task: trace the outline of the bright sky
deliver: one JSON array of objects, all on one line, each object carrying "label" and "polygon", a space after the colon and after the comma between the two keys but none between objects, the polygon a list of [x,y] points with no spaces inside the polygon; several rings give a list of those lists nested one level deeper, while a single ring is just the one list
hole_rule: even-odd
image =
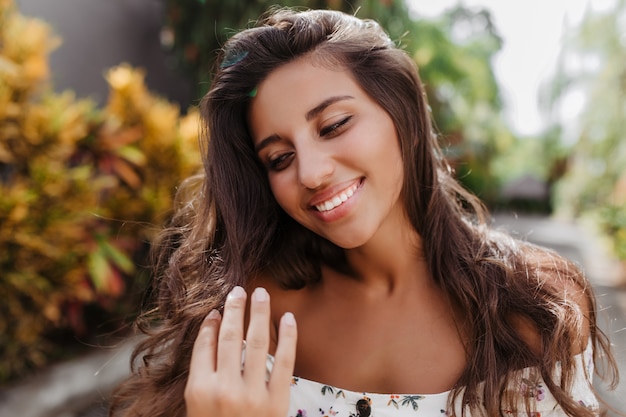
[{"label": "bright sky", "polygon": [[[575,26],[582,19],[588,7],[595,11],[610,9],[615,0],[527,0],[523,1],[483,0],[407,0],[416,16],[433,17],[459,3],[471,8],[485,8],[490,10],[495,25],[503,40],[503,49],[495,56],[494,67],[505,104],[505,114],[513,130],[520,135],[530,135],[541,132],[547,121],[540,113],[538,93],[555,71],[558,56],[561,46],[564,30]],[[584,98],[574,98],[561,112],[566,119],[573,118],[575,114],[581,110]]]}]

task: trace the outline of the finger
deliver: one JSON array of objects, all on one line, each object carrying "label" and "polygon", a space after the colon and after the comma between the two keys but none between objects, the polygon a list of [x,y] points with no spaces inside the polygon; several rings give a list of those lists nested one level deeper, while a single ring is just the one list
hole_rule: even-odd
[{"label": "finger", "polygon": [[216,310],[212,310],[203,321],[199,330],[198,335],[194,343],[190,363],[189,377],[190,383],[194,378],[203,379],[207,373],[215,372],[215,368],[217,341],[221,318],[220,313]]},{"label": "finger", "polygon": [[272,393],[277,396],[276,401],[288,401],[290,382],[293,374],[296,354],[297,328],[295,319],[292,313],[288,312],[283,315],[280,322],[278,343],[276,348],[274,365],[271,373],[269,387]]},{"label": "finger", "polygon": [[256,288],[251,297],[250,314],[250,320],[246,337],[246,347],[244,373],[244,378],[248,381],[252,381],[265,382],[266,368],[266,363],[269,346],[270,305],[269,293],[263,288]]},{"label": "finger", "polygon": [[229,294],[226,300],[218,338],[217,357],[217,372],[234,375],[240,375],[241,371],[241,352],[243,340],[243,324],[246,305],[246,295],[245,291],[242,287],[236,286]]}]

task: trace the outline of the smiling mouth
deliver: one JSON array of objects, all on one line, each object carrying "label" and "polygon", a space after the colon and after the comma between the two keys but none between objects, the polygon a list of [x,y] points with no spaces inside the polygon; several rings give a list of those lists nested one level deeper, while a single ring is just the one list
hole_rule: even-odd
[{"label": "smiling mouth", "polygon": [[348,188],[336,195],[332,198],[326,201],[321,203],[314,206],[319,212],[326,212],[331,210],[339,206],[345,202],[353,196],[360,184],[357,183]]}]

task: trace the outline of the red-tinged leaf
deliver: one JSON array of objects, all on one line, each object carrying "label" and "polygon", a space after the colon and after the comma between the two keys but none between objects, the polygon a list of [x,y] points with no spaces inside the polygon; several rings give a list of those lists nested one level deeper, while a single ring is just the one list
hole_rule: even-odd
[{"label": "red-tinged leaf", "polygon": [[98,168],[101,172],[108,174],[109,174],[114,171],[113,166],[113,157],[110,155],[104,155],[99,158],[97,162]]},{"label": "red-tinged leaf", "polygon": [[83,304],[78,302],[70,302],[64,308],[65,312],[65,316],[70,326],[76,334],[81,335],[86,333],[85,323],[83,317]]},{"label": "red-tinged leaf", "polygon": [[127,184],[133,189],[137,189],[142,185],[142,181],[131,165],[124,160],[119,158],[115,158],[112,162],[113,171]]},{"label": "red-tinged leaf", "polygon": [[118,132],[101,137],[100,139],[105,148],[110,149],[117,149],[123,146],[128,145],[137,141],[142,138],[143,134],[143,129],[139,127],[133,128],[127,128],[120,132]]},{"label": "red-tinged leaf", "polygon": [[114,297],[118,297],[122,294],[125,287],[124,281],[119,271],[113,268],[112,267],[111,273],[108,277],[107,281],[106,294]]}]

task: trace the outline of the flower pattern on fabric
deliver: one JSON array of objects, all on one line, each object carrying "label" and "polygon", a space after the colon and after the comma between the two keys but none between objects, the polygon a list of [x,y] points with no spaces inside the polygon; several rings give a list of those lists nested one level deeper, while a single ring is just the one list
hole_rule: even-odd
[{"label": "flower pattern on fabric", "polygon": [[331,395],[335,395],[336,398],[339,398],[340,396],[345,398],[345,395],[343,391],[344,390],[338,389],[329,385],[323,385],[321,389],[321,393],[324,395],[328,394]]},{"label": "flower pattern on fabric", "polygon": [[392,394],[388,396],[391,397],[390,398],[387,404],[388,406],[392,406],[398,409],[402,406],[412,406],[413,410],[417,411],[419,407],[418,401],[426,397],[419,395],[402,395]]},{"label": "flower pattern on fabric", "polygon": [[[449,392],[434,394],[383,394],[352,391],[294,376],[292,380],[289,412],[287,417],[448,417],[453,414],[448,405]],[[519,371],[518,382],[509,388],[523,396],[517,414],[502,408],[503,415],[513,417],[527,416],[523,402],[524,398],[530,399],[532,407],[531,417],[566,417],[535,368],[527,368]],[[597,412],[599,408],[598,402],[588,382],[593,374],[592,349],[589,345],[586,350],[575,358],[577,366],[571,393],[572,398],[589,409]],[[454,405],[455,415],[460,415],[460,397]],[[560,369],[556,368],[555,375],[560,374]],[[466,417],[472,417],[467,412]]]},{"label": "flower pattern on fabric", "polygon": [[545,393],[545,389],[541,380],[539,379],[532,379],[523,378],[520,391],[524,396],[529,398],[533,398],[537,401],[543,401],[546,397]]}]

